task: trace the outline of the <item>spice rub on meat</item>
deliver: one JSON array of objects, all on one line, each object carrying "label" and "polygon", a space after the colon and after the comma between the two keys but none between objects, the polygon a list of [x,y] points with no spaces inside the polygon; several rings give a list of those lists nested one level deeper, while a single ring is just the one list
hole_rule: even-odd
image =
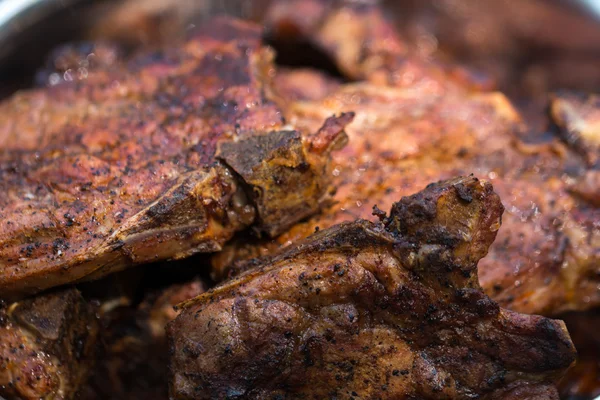
[{"label": "spice rub on meat", "polygon": [[[354,52],[355,56],[342,57],[346,66],[350,60],[361,65],[360,82],[341,83],[316,71],[302,70],[285,71],[275,78],[277,88],[297,100],[286,108],[290,121],[309,130],[316,128],[325,116],[346,111],[356,112],[356,118],[348,127],[349,144],[344,150],[333,155],[333,178],[337,191],[333,203],[311,219],[300,223],[273,241],[251,241],[244,239],[230,244],[214,258],[214,277],[240,272],[235,260],[263,255],[307,237],[318,227],[322,229],[343,221],[370,217],[373,204],[385,210],[398,198],[417,191],[428,182],[471,173],[489,179],[501,197],[506,209],[502,227],[487,256],[479,264],[480,281],[487,294],[504,307],[521,312],[554,315],[567,310],[584,310],[600,304],[600,209],[599,205],[600,175],[591,160],[597,155],[594,139],[595,98],[580,98],[579,103],[558,96],[553,105],[553,118],[560,127],[569,124],[562,135],[531,131],[504,94],[477,90],[468,82],[463,82],[453,73],[414,59],[400,44],[391,47],[391,42],[401,42],[401,38],[380,27],[387,22],[375,4],[333,1],[312,4],[320,17],[306,20],[290,11],[285,1],[272,13],[274,26],[296,27],[294,35],[306,35],[315,43],[323,43],[324,28],[331,18],[338,18],[337,30],[330,29],[326,48],[336,61],[343,46],[333,46],[347,36],[355,43],[388,43],[369,47],[384,49],[383,53]],[[312,84],[320,84],[324,91],[308,89]],[[378,24],[365,23],[379,14]],[[368,63],[361,54],[374,60]]]},{"label": "spice rub on meat", "polygon": [[93,307],[85,302],[80,293],[75,289],[67,289],[62,291],[45,294],[34,298],[10,304],[0,304],[0,395],[10,399],[34,400],[45,399],[62,400],[75,398],[91,371],[93,365],[98,331],[98,323]]},{"label": "spice rub on meat", "polygon": [[167,328],[171,349],[171,399],[241,398],[268,399],[281,397],[291,399],[351,398],[462,399],[558,399],[554,383],[574,361],[575,351],[562,321],[515,313],[501,308],[482,291],[477,279],[477,263],[486,254],[500,227],[503,207],[490,183],[466,176],[430,185],[421,192],[395,203],[389,216],[377,211],[382,222],[361,221],[347,222],[316,233],[304,241],[254,263],[254,268],[181,305],[183,311]]},{"label": "spice rub on meat", "polygon": [[219,17],[204,25],[182,44],[155,50],[146,50],[126,60],[96,65],[85,77],[46,88],[22,92],[0,104],[0,144],[0,190],[4,194],[0,199],[0,298],[14,298],[62,284],[97,278],[130,265],[189,256],[195,252],[215,252],[236,232],[250,226],[271,236],[281,233],[293,223],[317,211],[332,189],[329,183],[329,153],[345,144],[344,126],[352,119],[352,114],[329,118],[315,132],[299,131],[285,119],[279,103],[284,103],[271,88],[273,51],[261,45],[261,29],[253,24]]},{"label": "spice rub on meat", "polygon": [[480,279],[485,291],[503,306],[520,312],[554,314],[566,310],[591,308],[600,302],[598,266],[600,262],[600,209],[594,202],[598,188],[597,171],[589,168],[577,154],[557,137],[539,135],[529,139],[530,132],[505,96],[499,93],[468,92],[458,87],[451,88],[434,85],[406,88],[366,83],[331,84],[332,89],[326,96],[315,99],[311,90],[300,93],[298,81],[318,72],[294,71],[277,76],[278,86],[292,91],[297,100],[287,108],[294,113],[291,119],[300,126],[314,127],[324,115],[352,110],[356,113],[355,121],[347,127],[349,143],[344,150],[333,155],[333,178],[337,191],[334,202],[317,215],[296,225],[273,241],[252,241],[245,238],[227,245],[213,260],[215,277],[239,272],[236,260],[263,255],[307,237],[318,227],[322,229],[343,221],[371,217],[371,207],[376,205],[383,209],[390,207],[394,200],[417,190],[429,181],[448,178],[456,174],[475,174],[490,179],[501,196],[506,209],[498,238],[480,264]]}]

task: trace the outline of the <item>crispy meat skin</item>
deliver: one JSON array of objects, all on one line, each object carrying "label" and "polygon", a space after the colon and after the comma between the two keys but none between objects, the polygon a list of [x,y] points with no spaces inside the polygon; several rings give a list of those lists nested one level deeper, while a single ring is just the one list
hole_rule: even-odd
[{"label": "crispy meat skin", "polygon": [[[386,48],[388,56],[374,58],[383,62],[364,64],[362,58],[354,59],[355,63],[371,67],[361,69],[365,81],[343,84],[328,80],[320,84],[329,90],[327,94],[301,87],[325,81],[317,72],[285,72],[276,76],[276,86],[298,100],[287,108],[289,120],[308,129],[315,129],[321,119],[330,114],[353,110],[357,117],[348,128],[349,146],[333,156],[334,181],[337,188],[336,203],[308,221],[298,224],[285,234],[270,242],[233,244],[214,258],[215,277],[224,275],[233,261],[268,253],[281,246],[289,245],[311,234],[317,227],[326,228],[342,221],[370,217],[373,204],[386,210],[399,197],[418,190],[428,182],[472,173],[492,180],[507,209],[499,236],[480,265],[480,279],[485,291],[503,306],[519,312],[554,314],[567,310],[587,309],[600,303],[600,213],[599,202],[600,174],[582,155],[581,148],[571,142],[566,145],[557,137],[532,133],[525,125],[506,97],[500,93],[471,91],[450,76],[437,74],[425,64],[415,64],[415,71],[397,60],[411,61],[399,46]],[[363,17],[355,9],[356,5],[343,6],[343,1],[331,10],[315,5],[321,17],[303,20],[282,2],[273,20],[284,26],[289,25],[304,27],[301,33],[319,41],[322,36],[322,25],[339,13],[351,14],[332,31],[338,37],[350,37],[357,43],[386,41],[391,33],[384,29],[351,31],[354,26],[374,26],[363,22],[377,14],[372,10]],[[587,126],[593,126],[591,107],[595,102],[591,98],[582,110],[589,116]],[[335,60],[341,47],[332,46],[329,50]],[[397,58],[388,53],[398,51]]]},{"label": "crispy meat skin", "polygon": [[453,399],[484,398],[557,399],[556,389],[550,384],[574,361],[575,352],[563,322],[503,310],[482,292],[477,280],[477,263],[486,253],[500,226],[503,207],[490,183],[469,177],[432,184],[421,192],[395,203],[389,216],[376,223],[363,220],[341,224],[315,234],[301,243],[260,261],[255,268],[182,305],[183,311],[167,328],[171,349],[171,399],[247,398],[362,398]]},{"label": "crispy meat skin", "polygon": [[93,308],[85,302],[78,291],[73,288],[62,291],[38,296],[38,297],[11,304],[0,308],[0,395],[7,398],[30,399],[70,399],[74,397],[89,374],[92,365],[98,330],[98,324]]},{"label": "crispy meat skin", "polygon": [[269,84],[273,71],[271,50],[260,46],[260,29],[254,25],[230,19],[215,19],[182,44],[165,49],[144,52],[127,61],[89,70],[87,78],[18,94],[0,105],[0,140],[0,189],[4,194],[0,200],[0,296],[12,298],[69,282],[94,279],[130,265],[161,259],[180,258],[196,252],[215,252],[236,232],[250,225],[272,236],[282,232],[293,223],[315,212],[330,193],[328,166],[329,152],[344,144],[343,124],[351,121],[352,114],[330,119],[312,135],[304,135],[286,123]]}]

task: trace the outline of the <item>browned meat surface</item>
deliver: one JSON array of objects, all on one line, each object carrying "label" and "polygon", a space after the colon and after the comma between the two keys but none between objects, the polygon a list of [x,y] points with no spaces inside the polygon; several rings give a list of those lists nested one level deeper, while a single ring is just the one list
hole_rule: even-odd
[{"label": "browned meat surface", "polygon": [[493,87],[493,82],[466,69],[455,65],[448,65],[422,57],[418,53],[411,51],[405,40],[401,39],[390,15],[378,0],[357,1],[345,0],[273,0],[264,18],[264,23],[269,34],[279,42],[281,47],[307,42],[323,51],[334,61],[341,72],[347,77],[354,80],[366,80],[377,83],[384,83],[396,86],[418,86],[438,84],[460,84],[479,89]]},{"label": "browned meat surface", "polygon": [[569,93],[555,94],[552,99],[550,111],[553,120],[558,126],[565,141],[576,148],[591,166],[597,165],[600,169],[600,98],[595,95],[588,95]]},{"label": "browned meat surface", "polygon": [[321,48],[334,59],[343,73],[353,79],[363,79],[368,77],[375,71],[385,69],[391,65],[397,65],[398,59],[406,54],[406,46],[398,38],[392,26],[383,22],[382,8],[376,7],[377,1],[354,2],[342,0],[292,0],[290,1],[273,1],[265,17],[266,28],[271,35],[279,39],[293,41],[306,40]]},{"label": "browned meat surface", "polygon": [[[598,271],[600,252],[600,211],[595,204],[575,194],[573,183],[593,173],[574,153],[556,138],[544,137],[531,141],[518,115],[505,97],[497,93],[480,94],[432,86],[412,89],[358,83],[342,85],[320,101],[299,101],[289,107],[296,115],[292,120],[311,126],[326,114],[348,110],[356,110],[356,120],[348,127],[349,145],[333,157],[334,182],[338,188],[334,203],[312,219],[299,224],[275,240],[252,245],[247,242],[236,243],[215,257],[216,276],[222,275],[223,269],[236,259],[265,254],[282,245],[288,245],[311,234],[316,227],[325,228],[342,221],[370,217],[372,205],[388,208],[398,196],[406,195],[431,181],[460,173],[489,177],[501,195],[507,211],[498,238],[480,265],[480,280],[486,292],[502,305],[516,311],[554,314],[566,309],[586,309],[600,302]],[[588,192],[599,187],[597,183],[589,182]]]},{"label": "browned meat surface", "polygon": [[261,31],[257,26],[240,21],[221,18],[205,25],[184,43],[155,51],[146,51],[126,61],[89,70],[87,78],[20,93],[0,104],[0,144],[0,192],[0,292],[2,297],[16,297],[66,283],[97,278],[127,266],[156,260],[185,257],[197,252],[217,251],[235,232],[250,226],[271,236],[283,232],[291,224],[315,212],[330,193],[328,160],[330,152],[345,143],[343,128],[353,116],[332,117],[314,132],[297,131],[284,117],[270,83],[274,71],[271,51],[260,44]]},{"label": "browned meat surface", "polygon": [[339,88],[341,84],[339,80],[333,77],[324,74],[315,69],[307,68],[280,68],[274,79],[274,83],[278,90],[285,98],[296,101],[299,100],[318,100],[323,98]]},{"label": "browned meat surface", "polygon": [[[502,90],[521,96],[545,96],[548,91],[563,88],[597,91],[600,87],[600,75],[599,70],[600,28],[593,14],[580,6],[586,2],[555,0],[524,0],[508,4],[506,0],[383,0],[385,15],[394,20],[394,27],[402,31],[407,38],[405,48],[412,53],[469,64],[494,75],[500,83]],[[156,0],[124,0],[105,4],[102,10],[93,9],[90,25],[91,38],[113,38],[132,43],[165,42],[181,35],[190,24],[199,24],[211,14],[224,12],[258,20],[265,18],[265,11],[271,3],[283,3],[279,9],[286,8],[293,14],[292,21],[278,25],[294,36],[294,26],[309,27],[319,25],[321,13],[318,9],[322,3],[331,8],[346,3],[360,8],[375,1],[321,0],[255,0],[251,1],[237,0],[218,1],[214,0],[180,1]],[[347,23],[343,17],[336,21],[337,26]],[[337,30],[343,36],[348,30]]]},{"label": "browned meat surface", "polygon": [[73,399],[89,374],[92,365],[98,330],[98,324],[93,308],[85,302],[78,291],[73,288],[39,296],[35,298],[10,304],[3,304],[0,308],[0,398],[29,400],[48,399]]},{"label": "browned meat surface", "polygon": [[378,212],[381,222],[357,221],[344,223],[315,234],[305,241],[257,262],[255,268],[182,305],[183,311],[167,328],[171,349],[171,398],[178,399],[244,398],[259,399],[387,398],[426,399],[558,399],[553,383],[575,359],[575,351],[562,321],[515,313],[501,308],[482,291],[477,279],[477,263],[486,254],[500,227],[503,207],[490,183],[469,176],[433,184],[421,192],[395,203],[389,216]]},{"label": "browned meat surface", "polygon": [[[127,306],[104,310],[104,327],[103,338],[104,346],[99,356],[98,365],[83,396],[84,400],[109,399],[122,400],[131,399],[160,400],[168,398],[168,382],[167,377],[168,349],[165,332],[165,325],[176,317],[177,313],[172,307],[183,301],[196,296],[204,292],[205,286],[200,280],[196,279],[184,284],[175,284],[165,289],[148,294],[142,303],[136,307]],[[111,307],[110,302],[105,302],[102,306]]]},{"label": "browned meat surface", "polygon": [[[600,304],[600,217],[597,194],[600,186],[600,174],[587,163],[576,146],[566,145],[557,136],[533,132],[527,127],[506,97],[498,92],[474,92],[449,75],[436,75],[424,67],[407,77],[422,77],[403,85],[404,79],[374,79],[383,69],[387,77],[405,76],[404,63],[397,69],[397,58],[387,57],[389,62],[365,73],[369,81],[343,84],[327,83],[331,91],[320,98],[315,90],[299,90],[301,79],[308,85],[327,79],[306,71],[281,73],[276,80],[277,87],[299,100],[287,107],[288,120],[313,131],[327,115],[353,110],[357,118],[348,126],[349,146],[333,156],[333,179],[338,190],[333,204],[308,221],[299,224],[275,240],[253,245],[244,240],[229,247],[215,258],[215,277],[221,277],[234,260],[268,253],[279,246],[286,246],[311,234],[316,227],[325,228],[342,221],[370,217],[371,207],[387,208],[400,196],[416,191],[430,181],[473,173],[491,180],[500,194],[507,211],[498,238],[480,265],[480,279],[484,290],[503,306],[519,312],[553,314],[567,310],[586,309]],[[354,13],[347,24],[337,24],[336,37],[344,37],[343,30],[351,30],[362,16]],[[347,33],[346,37],[356,37],[355,42],[359,42],[360,35]],[[339,47],[329,50],[336,59]],[[360,33],[368,39],[372,32]],[[333,15],[342,11],[334,8]]]}]

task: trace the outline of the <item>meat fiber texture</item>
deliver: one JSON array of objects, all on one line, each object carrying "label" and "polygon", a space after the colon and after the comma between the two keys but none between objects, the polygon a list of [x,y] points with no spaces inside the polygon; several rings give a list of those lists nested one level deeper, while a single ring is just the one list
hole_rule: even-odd
[{"label": "meat fiber texture", "polygon": [[[275,36],[285,37],[289,41],[309,41],[325,51],[347,78],[359,81],[341,82],[311,69],[283,71],[274,78],[277,90],[296,100],[286,108],[289,120],[309,130],[317,128],[323,118],[334,113],[354,111],[357,116],[347,129],[349,144],[340,152],[333,154],[333,181],[338,190],[332,203],[316,216],[296,225],[274,241],[241,239],[229,245],[213,259],[214,276],[219,278],[240,272],[235,261],[271,253],[281,246],[289,246],[313,233],[317,227],[323,229],[344,221],[371,217],[372,206],[388,209],[396,199],[420,190],[430,182],[471,173],[490,180],[500,195],[506,210],[498,238],[480,264],[480,280],[485,291],[503,306],[515,311],[553,315],[569,310],[585,310],[600,304],[600,177],[598,171],[598,101],[596,96],[580,96],[564,93],[555,96],[552,103],[552,119],[560,129],[555,132],[535,132],[526,125],[513,105],[502,93],[477,89],[470,76],[409,54],[403,42],[375,2],[324,1],[280,1],[270,11],[267,26]],[[294,4],[307,8],[305,14],[294,12]],[[310,11],[312,18],[303,18]]]},{"label": "meat fiber texture", "polygon": [[50,293],[31,299],[9,304],[0,304],[0,396],[9,399],[37,400],[41,399],[63,400],[75,398],[90,373],[93,366],[98,334],[98,323],[94,308],[86,302],[76,289],[68,289]]},{"label": "meat fiber texture", "polygon": [[[0,297],[11,299],[68,283],[94,279],[134,264],[185,257],[195,253],[218,251],[234,233],[249,227],[274,237],[292,224],[316,212],[330,193],[329,153],[345,143],[344,125],[353,119],[351,113],[328,119],[314,132],[302,132],[286,121],[279,103],[286,103],[271,88],[273,52],[260,44],[261,29],[253,24],[219,17],[206,24],[183,43],[156,50],[146,50],[122,62],[107,56],[90,68],[86,76],[45,88],[18,93],[0,105],[0,192]],[[61,51],[67,63],[78,59],[77,52]]]},{"label": "meat fiber texture", "polygon": [[473,177],[463,177],[430,185],[420,193],[403,198],[393,206],[389,216],[379,212],[380,222],[361,220],[343,223],[314,234],[304,241],[254,263],[249,271],[181,305],[181,314],[166,327],[171,349],[171,399],[270,399],[375,398],[400,399],[559,399],[553,384],[575,360],[575,350],[563,322],[502,309],[484,293],[478,282],[477,264],[486,254],[500,227],[503,207],[491,184]]}]

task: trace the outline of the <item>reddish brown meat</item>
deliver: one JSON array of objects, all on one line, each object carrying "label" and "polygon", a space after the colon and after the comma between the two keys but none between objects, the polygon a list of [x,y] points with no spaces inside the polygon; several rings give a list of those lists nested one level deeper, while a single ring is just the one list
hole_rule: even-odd
[{"label": "reddish brown meat", "polygon": [[[268,253],[281,245],[289,245],[311,234],[316,227],[325,228],[342,221],[370,217],[371,206],[389,207],[395,199],[419,189],[429,181],[473,173],[490,179],[500,194],[507,210],[499,237],[479,266],[481,283],[487,293],[503,306],[520,312],[554,314],[567,310],[590,308],[600,303],[600,213],[599,202],[600,174],[579,153],[578,147],[566,146],[555,136],[530,131],[505,96],[496,92],[481,93],[459,84],[448,75],[435,75],[423,64],[411,76],[420,78],[403,85],[403,79],[370,79],[375,76],[405,76],[404,64],[397,65],[398,58],[388,57],[388,62],[364,73],[370,81],[341,85],[305,71],[280,74],[276,80],[277,86],[299,100],[287,107],[288,119],[308,130],[316,128],[324,116],[351,110],[357,113],[355,120],[348,128],[349,146],[334,156],[333,171],[337,191],[334,204],[324,209],[321,214],[297,225],[276,240],[253,245],[247,242],[231,246],[215,258],[215,276],[220,276],[234,260]],[[352,31],[354,22],[371,18],[372,14],[361,17],[352,6],[333,9],[332,14],[351,13],[346,24],[337,24],[336,37],[352,37],[354,42],[377,40],[372,31]],[[308,88],[314,82],[326,81],[329,93],[321,94],[314,90],[302,89],[301,79]],[[307,30],[309,35],[320,37],[320,23]],[[334,46],[329,49],[335,59],[340,48]],[[591,99],[585,109],[592,120]],[[328,20],[330,13],[319,20]]]},{"label": "reddish brown meat", "polygon": [[464,68],[454,65],[446,65],[411,52],[405,40],[400,38],[390,14],[379,0],[354,1],[350,0],[273,0],[264,18],[264,23],[268,33],[284,46],[292,46],[300,42],[307,42],[322,50],[332,59],[343,74],[353,80],[367,80],[374,83],[406,87],[424,86],[438,84],[449,85],[460,84],[475,88],[492,88],[493,82],[489,79],[485,79]]},{"label": "reddish brown meat", "polygon": [[470,176],[430,185],[424,191],[396,202],[388,218],[380,214],[381,224],[362,220],[341,224],[317,233],[306,240],[275,255],[258,261],[253,269],[182,305],[183,311],[167,328],[171,346],[171,399],[247,398],[258,399],[386,398],[391,399],[558,399],[553,383],[574,360],[575,352],[565,327],[561,321],[515,313],[501,308],[484,294],[477,280],[477,264],[493,241],[500,226],[503,206],[489,183]]},{"label": "reddish brown meat", "polygon": [[98,329],[98,324],[93,308],[85,302],[78,291],[74,289],[68,289],[0,307],[0,395],[10,399],[37,400],[42,399],[57,400],[74,398],[85,382],[93,363]]},{"label": "reddish brown meat", "polygon": [[567,143],[575,147],[585,158],[590,165],[597,165],[600,169],[600,98],[596,95],[587,95],[571,93],[561,93],[553,96],[551,104],[550,111],[553,121],[557,124],[564,139]]},{"label": "reddish brown meat", "polygon": [[215,19],[184,43],[155,51],[146,51],[127,61],[90,70],[86,79],[62,83],[49,88],[18,93],[0,105],[0,144],[0,190],[4,194],[0,200],[0,297],[14,297],[70,282],[93,279],[133,264],[188,256],[194,253],[216,251],[236,232],[250,226],[271,236],[282,232],[293,223],[315,212],[330,194],[328,153],[344,144],[343,126],[352,119],[351,114],[331,119],[308,136],[287,122],[269,83],[274,72],[271,51],[260,44],[260,29],[254,25],[230,19]]},{"label": "reddish brown meat", "polygon": [[[268,253],[279,246],[291,244],[311,234],[316,227],[324,228],[355,218],[370,218],[371,206],[389,207],[396,198],[424,186],[428,181],[448,177],[456,173],[473,173],[490,178],[502,197],[507,210],[499,236],[480,266],[480,280],[486,292],[504,306],[517,311],[554,314],[567,309],[586,309],[600,302],[598,274],[600,239],[598,224],[600,211],[594,203],[575,193],[577,180],[593,174],[578,157],[558,140],[551,137],[532,143],[518,115],[504,96],[498,93],[475,94],[436,86],[404,88],[358,83],[342,85],[320,100],[299,101],[288,108],[295,116],[290,118],[301,126],[314,127],[319,119],[328,113],[356,110],[356,120],[348,127],[349,145],[333,157],[334,182],[338,188],[333,204],[311,219],[297,225],[274,241],[251,244],[247,241],[229,246],[214,259],[215,276],[220,276],[234,260]],[[585,193],[592,193],[599,186],[590,180]]]}]

